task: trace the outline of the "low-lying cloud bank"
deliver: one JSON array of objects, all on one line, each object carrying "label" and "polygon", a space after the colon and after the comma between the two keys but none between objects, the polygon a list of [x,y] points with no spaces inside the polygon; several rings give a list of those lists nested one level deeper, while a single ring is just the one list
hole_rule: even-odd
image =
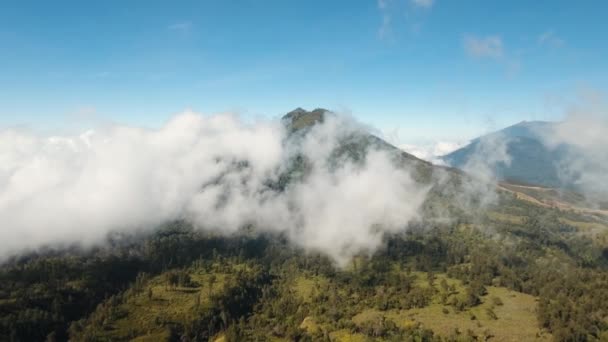
[{"label": "low-lying cloud bank", "polygon": [[438,141],[434,143],[420,144],[399,144],[399,148],[421,159],[440,165],[445,165],[445,162],[440,158],[443,156],[460,148],[465,146],[468,143],[464,142]]},{"label": "low-lying cloud bank", "polygon": [[[258,230],[284,233],[292,242],[309,250],[321,251],[343,264],[355,253],[372,252],[381,244],[383,233],[400,231],[418,217],[418,211],[426,196],[427,188],[413,181],[407,169],[395,166],[386,151],[370,150],[361,163],[346,159],[332,160],[332,152],[342,139],[362,131],[358,124],[341,116],[330,117],[299,139],[287,139],[288,132],[280,121],[269,121],[248,123],[233,115],[204,115],[188,112],[175,117],[158,130],[119,126],[89,131],[81,135],[47,137],[29,132],[10,130],[0,131],[0,261],[13,254],[43,246],[78,244],[88,246],[103,242],[109,232],[152,229],[167,221],[178,219],[190,220],[199,228],[228,233],[236,232],[244,226],[252,225]],[[288,171],[295,178],[294,164],[298,157],[309,161],[303,176],[279,191],[276,186]]]},{"label": "low-lying cloud bank", "polygon": [[608,204],[608,106],[601,96],[591,100],[584,98],[578,105],[568,108],[566,117],[560,122],[524,122],[484,136],[476,140],[464,149],[443,157],[444,159],[481,180],[489,181],[504,178],[521,182],[562,188],[579,192],[585,196],[588,205],[604,207]]},{"label": "low-lying cloud bank", "polygon": [[560,178],[577,186],[590,200],[608,203],[608,104],[604,101],[596,100],[571,108],[565,120],[556,125],[550,133],[544,137],[548,145],[554,148],[564,145],[570,146],[564,159],[558,165],[559,174]]}]

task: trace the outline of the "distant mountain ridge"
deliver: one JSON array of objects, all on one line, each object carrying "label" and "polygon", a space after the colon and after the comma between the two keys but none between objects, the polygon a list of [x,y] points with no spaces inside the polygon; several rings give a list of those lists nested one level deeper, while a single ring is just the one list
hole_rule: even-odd
[{"label": "distant mountain ridge", "polygon": [[499,141],[506,144],[506,151],[510,158],[510,162],[500,162],[493,166],[493,170],[498,179],[517,183],[541,185],[547,187],[555,187],[570,188],[574,186],[560,178],[559,166],[565,159],[570,147],[563,145],[555,146],[548,146],[546,142],[558,123],[539,121],[524,121],[519,123],[475,139],[468,145],[441,157],[449,165],[461,169],[465,167],[468,161],[475,156],[486,143]]}]

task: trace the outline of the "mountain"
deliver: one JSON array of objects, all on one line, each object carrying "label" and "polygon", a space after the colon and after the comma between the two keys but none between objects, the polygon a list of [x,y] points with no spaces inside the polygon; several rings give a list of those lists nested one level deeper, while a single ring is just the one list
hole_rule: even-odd
[{"label": "mountain", "polygon": [[[339,266],[321,250],[304,250],[281,233],[244,231],[236,234],[202,230],[182,219],[134,236],[116,235],[117,240],[92,248],[62,248],[34,251],[0,264],[0,341],[380,341],[604,341],[608,332],[608,219],[598,214],[535,202],[531,187],[503,184],[500,203],[488,206],[462,206],[461,211],[448,211],[450,205],[461,206],[460,193],[479,186],[472,178],[461,186],[457,185],[469,177],[459,171],[430,164],[400,150],[367,132],[346,130],[329,159],[360,158],[368,148],[390,150],[395,161],[413,170],[413,176],[423,183],[436,176],[435,181],[442,184],[430,190],[424,216],[414,226],[382,236],[382,248],[357,252],[347,265]],[[323,109],[308,111],[298,108],[282,118],[290,133],[285,142],[298,149],[298,140],[333,113]],[[289,182],[308,167],[304,153],[296,157],[280,183]],[[513,127],[509,130],[516,138],[534,140],[534,135],[525,127]],[[355,241],[362,233],[350,229],[346,235]],[[445,178],[454,179],[456,186],[450,188]],[[234,167],[247,168],[247,162],[237,162]],[[551,192],[543,190],[543,196],[552,196]]]},{"label": "mountain", "polygon": [[[432,173],[437,170],[448,170],[448,172],[457,173],[456,170],[434,165],[400,149],[378,137],[363,130],[359,132],[355,131],[353,134],[343,137],[339,143],[334,154],[335,158],[347,157],[358,161],[371,148],[388,151],[394,157],[395,162],[403,166],[413,167],[414,172],[413,177],[417,180],[424,183],[430,182]],[[286,126],[290,134],[291,139],[304,135],[315,125],[323,122],[328,116],[336,114],[326,109],[318,108],[310,111],[300,108],[296,108],[282,117],[282,121]]]},{"label": "mountain", "polygon": [[287,124],[291,131],[295,131],[303,128],[310,127],[315,124],[323,121],[326,113],[331,113],[327,110],[322,108],[318,108],[312,111],[307,111],[299,107],[290,112],[283,116],[282,121]]},{"label": "mountain", "polygon": [[[306,134],[308,130],[318,123],[323,123],[327,117],[336,114],[326,109],[320,108],[309,111],[298,107],[282,117],[282,122],[287,126],[289,133]],[[342,141],[342,143],[352,143],[357,142],[361,145],[355,147],[364,148],[372,146],[376,148],[392,151],[400,155],[404,158],[416,162],[430,165],[430,163],[418,158],[413,155],[403,151],[372,134],[362,131]]]},{"label": "mountain", "polygon": [[545,141],[554,129],[556,123],[537,121],[524,121],[517,124],[475,139],[466,146],[442,157],[447,164],[456,168],[465,169],[468,162],[474,158],[480,156],[480,152],[493,150],[487,145],[503,143],[506,145],[506,152],[510,158],[510,162],[499,162],[492,166],[494,172],[499,179],[516,183],[532,184],[550,187],[557,187],[572,188],[573,184],[566,183],[560,178],[558,165],[565,160],[569,147],[561,145],[555,148],[548,146]]}]

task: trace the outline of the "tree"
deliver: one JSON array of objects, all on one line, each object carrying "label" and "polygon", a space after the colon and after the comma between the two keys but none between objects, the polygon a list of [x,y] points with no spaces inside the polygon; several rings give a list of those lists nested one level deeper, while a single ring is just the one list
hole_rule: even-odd
[{"label": "tree", "polygon": [[209,295],[211,295],[213,290],[213,287],[217,279],[215,274],[211,274],[209,277],[208,281]]},{"label": "tree", "polygon": [[196,297],[195,298],[195,304],[194,306],[196,311],[198,311],[200,308],[200,293],[197,293]]}]

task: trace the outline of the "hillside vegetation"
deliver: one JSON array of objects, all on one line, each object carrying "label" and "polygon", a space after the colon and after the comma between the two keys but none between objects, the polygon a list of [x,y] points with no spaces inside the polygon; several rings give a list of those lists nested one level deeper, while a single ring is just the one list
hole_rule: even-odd
[{"label": "hillside vegetation", "polygon": [[[383,233],[381,248],[373,253],[362,251],[339,266],[324,253],[300,249],[283,233],[261,233],[249,225],[234,234],[221,236],[198,229],[183,221],[170,222],[145,234],[111,236],[103,246],[87,250],[76,248],[48,249],[15,257],[0,267],[0,341],[450,341],[608,341],[608,224],[606,217],[597,213],[535,203],[508,191],[498,191],[496,201],[483,204],[483,193],[463,199],[461,193],[473,180],[456,170],[436,167],[395,148],[372,135],[346,136],[333,154],[334,160],[359,160],[369,148],[388,149],[397,164],[411,169],[415,180],[429,189],[418,220],[396,233]],[[304,175],[312,161],[297,156],[277,181],[267,186],[280,191]],[[315,111],[311,117],[296,111],[291,118],[298,123],[290,134],[305,134],[306,128],[323,118],[324,111]],[[431,182],[440,176],[443,182]]]},{"label": "hillside vegetation", "polygon": [[357,257],[344,269],[338,268],[324,255],[305,253],[289,245],[277,235],[217,237],[192,230],[187,224],[177,222],[148,237],[133,242],[87,253],[72,251],[36,255],[14,260],[3,267],[0,273],[0,339],[10,341],[54,340],[97,341],[205,341],[212,339],[223,341],[317,341],[400,341],[404,340],[513,341],[529,340],[600,341],[606,338],[608,305],[608,244],[605,233],[589,234],[589,229],[601,230],[603,224],[593,218],[530,205],[514,199],[469,222],[465,217],[451,224],[429,224],[386,238],[386,248],[370,258],[364,255]]}]

